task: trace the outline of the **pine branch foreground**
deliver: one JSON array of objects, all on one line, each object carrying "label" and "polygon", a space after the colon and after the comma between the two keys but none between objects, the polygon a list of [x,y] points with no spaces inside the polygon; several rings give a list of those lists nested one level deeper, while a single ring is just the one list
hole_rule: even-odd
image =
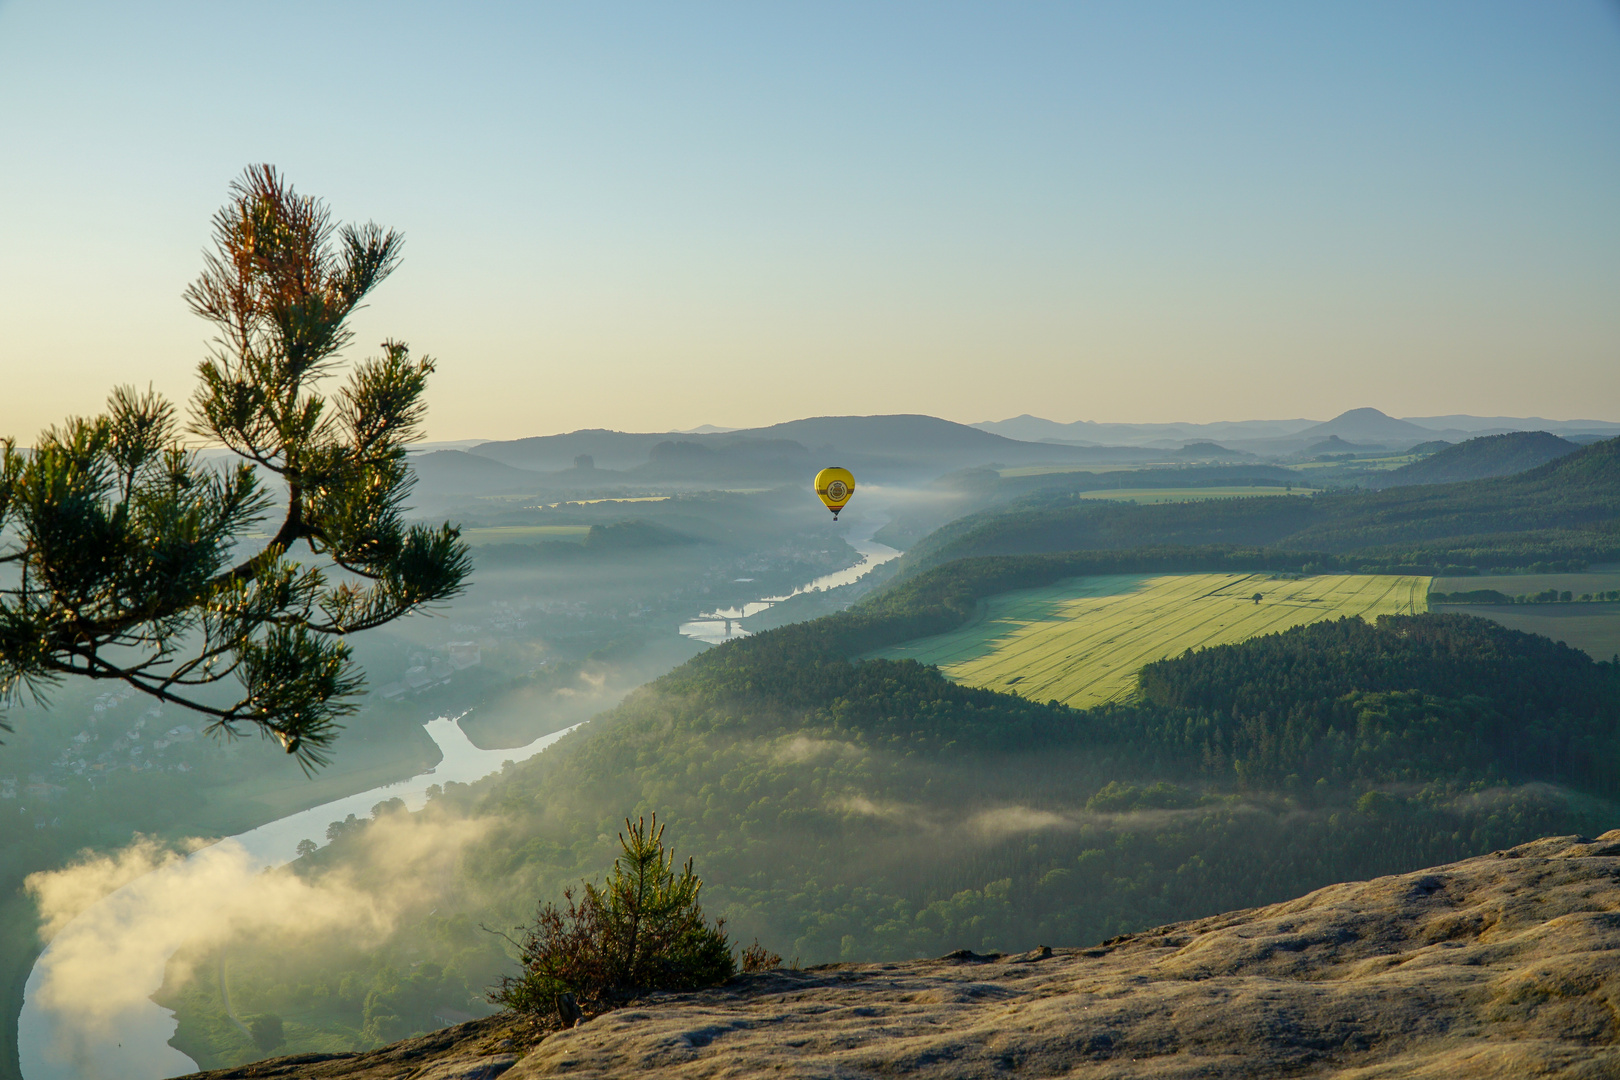
[{"label": "pine branch foreground", "polygon": [[[111,679],[209,718],[209,732],[234,736],[256,726],[310,770],[325,763],[343,717],[354,713],[364,682],[344,638],[457,595],[464,586],[471,560],[456,526],[405,526],[401,514],[413,480],[404,447],[420,437],[431,358],[412,360],[405,344],[386,340],[382,356],[357,363],[330,398],[317,391],[352,338],[347,319],[398,264],[402,237],[376,225],[338,225],[320,200],[297,194],[272,166],[248,168],[214,219],[214,248],[184,300],[217,330],[185,427],[161,395],[119,387],[101,417],[72,419],[45,431],[30,451],[0,440],[0,707],[39,698],[67,676]],[[181,442],[185,434],[231,450],[241,460],[223,469]]]}]

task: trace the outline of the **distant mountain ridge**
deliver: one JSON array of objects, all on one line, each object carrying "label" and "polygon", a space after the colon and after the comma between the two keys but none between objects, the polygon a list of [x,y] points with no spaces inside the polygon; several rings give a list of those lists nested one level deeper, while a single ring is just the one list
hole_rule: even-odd
[{"label": "distant mountain ridge", "polygon": [[1374,408],[1356,408],[1341,414],[1332,420],[1305,429],[1294,434],[1297,438],[1314,441],[1336,436],[1348,442],[1379,443],[1402,442],[1411,443],[1435,438],[1436,430],[1391,417]]},{"label": "distant mountain ridge", "polygon": [[421,483],[437,488],[471,487],[481,491],[501,489],[507,487],[517,489],[532,485],[534,477],[531,471],[515,468],[490,458],[455,449],[445,449],[410,455],[407,460]]},{"label": "distant mountain ridge", "polygon": [[[1228,422],[1205,425],[1061,425],[1029,416],[995,424],[968,425],[919,414],[812,417],[749,429],[676,432],[626,432],[592,429],[512,440],[422,444],[408,458],[421,482],[416,494],[423,503],[484,495],[529,494],[545,490],[609,493],[655,484],[702,488],[713,485],[782,483],[827,464],[851,468],[866,482],[916,483],[966,468],[1041,465],[1090,468],[1219,461],[1303,461],[1319,455],[1408,451],[1414,445],[1471,438],[1467,433],[1431,430],[1369,408],[1351,410],[1322,424],[1306,420]],[[1077,430],[1130,445],[1051,439],[1045,433]]]},{"label": "distant mountain ridge", "polygon": [[1224,440],[1283,437],[1312,426],[1318,422],[1308,419],[1233,421],[1202,423],[1113,423],[1089,421],[1061,423],[1025,414],[1008,420],[974,423],[974,427],[1011,438],[1033,441],[1069,442],[1078,445],[1129,445],[1173,447],[1192,441],[1213,441],[1225,445]]},{"label": "distant mountain ridge", "polygon": [[[468,451],[519,469],[543,472],[568,468],[579,455],[590,455],[599,469],[631,470],[652,460],[654,449],[665,443],[732,454],[745,447],[772,447],[772,457],[779,460],[789,443],[798,447],[805,461],[885,472],[940,474],[960,467],[992,463],[1147,462],[1158,456],[1150,451],[1131,448],[1105,448],[1095,451],[1068,445],[1022,441],[931,416],[912,414],[816,417],[720,433],[630,433],[595,429],[515,440],[485,442]],[[701,451],[694,449],[682,453],[701,459]]]},{"label": "distant mountain ridge", "polygon": [[1047,440],[1086,445],[1172,446],[1195,440],[1208,440],[1244,450],[1261,450],[1287,443],[1297,443],[1296,449],[1331,434],[1353,442],[1422,442],[1445,436],[1452,442],[1484,434],[1539,430],[1561,435],[1620,436],[1620,422],[1581,419],[1554,420],[1538,417],[1478,417],[1465,414],[1397,419],[1372,408],[1357,408],[1324,422],[1301,418],[1200,423],[1111,423],[1088,421],[1061,423],[1026,414],[1005,420],[980,422],[973,427],[1014,438],[1032,441]]}]

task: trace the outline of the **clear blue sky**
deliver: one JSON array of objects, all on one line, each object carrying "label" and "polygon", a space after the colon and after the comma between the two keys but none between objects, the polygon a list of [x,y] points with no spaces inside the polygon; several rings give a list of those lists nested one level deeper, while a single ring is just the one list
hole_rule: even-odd
[{"label": "clear blue sky", "polygon": [[0,431],[24,437],[65,414],[97,409],[114,382],[140,382],[185,398],[207,333],[179,298],[198,270],[211,214],[245,164],[269,160],[345,218],[375,219],[407,233],[406,262],[358,322],[363,343],[394,335],[439,358],[429,433],[435,438],[510,437],[592,426],[645,430],[763,423],[822,413],[920,411],[969,422],[1030,412],[1060,420],[1200,420],[1329,415],[1365,404],[1402,416],[1453,412],[1620,418],[1620,8],[1597,0],[1431,3],[649,3],[645,4],[153,3],[0,0]]}]

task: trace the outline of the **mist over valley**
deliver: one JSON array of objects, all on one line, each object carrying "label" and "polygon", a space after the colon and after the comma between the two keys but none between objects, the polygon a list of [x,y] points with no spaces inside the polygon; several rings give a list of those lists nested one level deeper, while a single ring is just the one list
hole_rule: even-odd
[{"label": "mist over valley", "polygon": [[[358,638],[370,688],[330,767],[308,781],[261,745],[200,739],[168,709],[121,712],[126,697],[66,698],[7,740],[6,797],[31,843],[6,846],[20,919],[10,952],[18,990],[34,954],[33,905],[58,929],[109,889],[214,836],[430,768],[437,752],[421,723],[449,715],[479,748],[516,747],[589,720],[553,748],[477,783],[436,783],[419,811],[391,799],[310,834],[283,870],[218,862],[218,881],[187,886],[188,915],[171,899],[124,911],[104,933],[176,947],[157,1000],[179,1016],[172,1043],[204,1068],[261,1057],[245,1020],[275,1015],[285,1053],[357,1051],[492,1011],[484,992],[511,968],[510,942],[479,928],[521,926],[536,902],[606,870],[623,817],[655,812],[704,873],[706,909],[801,965],[1085,945],[1158,924],[1281,900],[1339,880],[1397,873],[1559,833],[1603,831],[1615,797],[1612,646],[1620,636],[1620,440],[1508,432],[1460,438],[1358,409],[1306,436],[1362,440],[1355,451],[1302,455],[1298,439],[1228,453],[1198,430],[1176,449],[1027,442],[924,416],[823,418],[749,432],[643,435],[599,431],[411,451],[413,513],[458,520],[474,561],[470,590],[432,614]],[[834,521],[807,493],[808,466],[835,457],[861,478],[850,513]],[[761,604],[860,560],[848,538],[873,535],[904,553],[842,587]],[[106,960],[67,953],[48,972],[58,1009],[77,979],[111,979]],[[1296,648],[1318,666],[1280,692],[1265,672]],[[726,613],[727,644],[711,647],[680,630],[709,612]],[[270,923],[254,901],[265,874],[289,894]],[[1402,665],[1366,664],[1401,641],[1422,645]],[[1477,579],[1504,603],[1478,604],[1465,587]],[[1447,482],[1422,482],[1431,461]]]}]

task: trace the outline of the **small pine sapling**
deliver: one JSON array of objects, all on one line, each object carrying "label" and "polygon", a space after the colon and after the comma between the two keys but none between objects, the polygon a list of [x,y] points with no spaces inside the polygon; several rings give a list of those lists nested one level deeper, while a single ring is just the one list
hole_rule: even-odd
[{"label": "small pine sapling", "polygon": [[[664,829],[654,816],[630,822],[619,836],[621,850],[608,880],[600,886],[586,882],[577,897],[573,889],[564,890],[564,907],[543,903],[532,926],[520,929],[521,975],[505,977],[489,996],[491,1001],[544,1022],[599,1012],[642,991],[695,989],[725,983],[739,968],[722,920],[707,923],[698,900],[703,881],[695,875],[691,858],[677,869],[674,852],[663,844]],[[756,943],[742,953],[743,971],[764,970],[778,965],[781,959]]]}]

